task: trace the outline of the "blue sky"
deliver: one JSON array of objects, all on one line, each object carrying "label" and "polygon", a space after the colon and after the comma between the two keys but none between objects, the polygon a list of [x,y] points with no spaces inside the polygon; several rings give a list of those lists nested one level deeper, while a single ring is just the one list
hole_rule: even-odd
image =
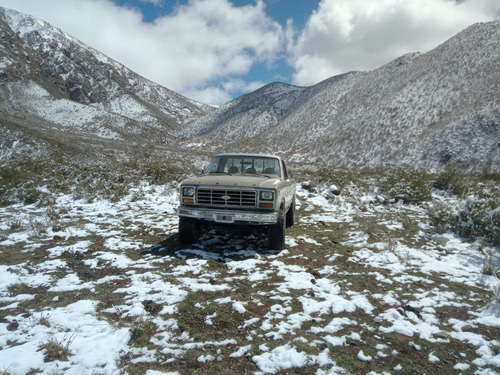
[{"label": "blue sky", "polygon": [[[265,2],[266,14],[276,21],[285,29],[291,20],[295,29],[302,29],[305,25],[311,14],[318,8],[320,0],[271,0]],[[293,80],[293,68],[287,63],[286,54],[282,53],[281,57],[271,62],[263,62],[253,64],[250,70],[242,77],[245,81],[252,82],[261,82],[268,83],[276,81],[291,83]],[[157,19],[173,13],[181,6],[186,6],[189,2],[185,0],[146,1],[134,0],[114,0],[114,3],[120,6],[134,8],[140,10],[143,16],[144,21],[151,23]],[[255,4],[255,0],[232,0],[231,3],[236,7],[251,6]],[[243,93],[238,90],[237,95]]]},{"label": "blue sky", "polygon": [[[282,24],[282,26],[286,26],[288,19],[292,19],[297,26],[303,27],[307,20],[314,10],[318,8],[320,0],[271,0],[266,2],[266,9],[268,14],[275,20]],[[189,2],[186,0],[168,0],[159,2],[134,0],[115,0],[114,3],[121,6],[134,7],[142,10],[145,22],[151,22],[158,18],[171,13],[181,5],[185,5]],[[242,6],[255,4],[255,0],[234,0],[230,2],[238,7]]]},{"label": "blue sky", "polygon": [[302,86],[309,86],[335,75],[353,71],[366,71],[375,69],[406,53],[428,51],[474,23],[500,20],[500,1],[496,0],[20,0],[0,0],[0,6],[26,13],[46,21],[147,78],[188,97],[205,103],[219,105],[274,81],[279,81]]}]

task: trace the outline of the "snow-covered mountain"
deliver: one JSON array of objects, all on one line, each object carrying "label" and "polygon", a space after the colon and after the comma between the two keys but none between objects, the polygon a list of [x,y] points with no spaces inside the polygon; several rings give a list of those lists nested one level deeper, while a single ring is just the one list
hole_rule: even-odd
[{"label": "snow-covered mountain", "polygon": [[[41,149],[47,146],[47,137],[55,138],[54,134],[59,134],[65,143],[72,143],[80,137],[98,142],[106,141],[123,142],[147,141],[153,143],[169,144],[182,126],[187,122],[204,115],[210,107],[186,98],[170,90],[144,78],[44,21],[10,10],[0,8],[0,30],[1,34],[0,55],[0,114],[3,157],[9,152],[22,152],[36,144]],[[15,144],[17,149],[6,149]]]},{"label": "snow-covered mountain", "polygon": [[19,154],[49,154],[55,150],[96,153],[104,158],[147,147],[168,157],[168,151],[176,154],[186,149],[197,152],[242,151],[279,153],[298,163],[324,163],[349,167],[410,166],[439,170],[449,163],[476,170],[487,168],[500,171],[500,21],[473,25],[428,53],[406,55],[372,72],[354,72],[333,77],[311,87],[299,87],[281,83],[273,83],[234,100],[216,109],[188,99],[140,76],[47,23],[0,7],[0,159]]},{"label": "snow-covered mountain", "polygon": [[408,54],[376,70],[369,72],[355,72],[331,78],[313,87],[301,88],[275,83],[237,99],[196,120],[181,134],[186,137],[202,136],[201,143],[222,145],[216,149],[256,149],[283,153],[294,161],[312,163],[319,162],[352,167],[376,167],[385,165],[408,166],[439,169],[449,162],[470,169],[490,168],[500,171],[500,21],[472,26],[426,54]]}]

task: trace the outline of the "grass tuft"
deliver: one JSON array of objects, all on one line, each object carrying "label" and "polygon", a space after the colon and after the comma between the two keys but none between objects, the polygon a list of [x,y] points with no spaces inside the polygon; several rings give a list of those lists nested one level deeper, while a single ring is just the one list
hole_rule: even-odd
[{"label": "grass tuft", "polygon": [[54,335],[50,336],[47,341],[41,344],[38,348],[45,350],[44,357],[44,362],[61,361],[67,361],[69,357],[73,353],[68,349],[76,337],[76,332],[70,336],[66,336],[60,340],[56,339]]}]

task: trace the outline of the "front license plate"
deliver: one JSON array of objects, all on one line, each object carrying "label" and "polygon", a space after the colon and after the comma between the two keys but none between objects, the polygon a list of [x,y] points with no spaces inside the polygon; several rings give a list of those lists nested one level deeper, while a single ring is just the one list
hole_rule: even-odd
[{"label": "front license plate", "polygon": [[219,223],[234,223],[234,215],[230,214],[215,214],[214,216],[214,220]]}]

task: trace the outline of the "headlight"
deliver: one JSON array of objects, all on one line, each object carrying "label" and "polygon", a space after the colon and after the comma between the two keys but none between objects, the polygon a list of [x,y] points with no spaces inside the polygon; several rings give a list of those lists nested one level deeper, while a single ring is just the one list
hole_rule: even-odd
[{"label": "headlight", "polygon": [[182,190],[182,195],[186,197],[194,197],[195,192],[195,188],[193,187],[183,187]]},{"label": "headlight", "polygon": [[270,201],[274,200],[274,192],[270,191],[262,191],[260,194],[260,198],[261,200]]}]

